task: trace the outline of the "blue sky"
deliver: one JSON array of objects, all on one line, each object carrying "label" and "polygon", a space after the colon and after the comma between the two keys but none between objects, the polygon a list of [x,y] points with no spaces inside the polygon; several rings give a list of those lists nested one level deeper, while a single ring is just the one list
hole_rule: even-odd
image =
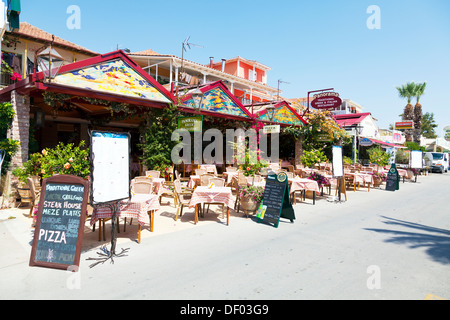
[{"label": "blue sky", "polygon": [[[22,0],[21,21],[26,21],[46,31],[100,53],[104,53],[115,50],[118,45],[122,48],[130,48],[133,53],[150,48],[160,53],[181,56],[181,42],[190,35],[190,41],[204,48],[193,47],[185,54],[185,58],[200,63],[207,64],[211,55],[217,60],[239,56],[258,61],[272,68],[268,75],[268,84],[276,88],[279,79],[290,83],[280,85],[286,98],[306,97],[308,91],[333,87],[344,98],[348,98],[362,105],[365,112],[371,112],[381,128],[387,128],[389,124],[398,121],[406,102],[398,97],[395,87],[410,81],[427,82],[426,94],[420,99],[424,112],[433,112],[439,127],[437,132],[440,136],[444,126],[450,125],[450,33],[450,1],[446,0],[338,0],[319,0],[315,1],[289,0],[268,1],[242,0],[214,1],[210,0],[172,1],[38,0]],[[71,4],[81,8],[81,29],[67,29],[66,22],[70,15],[66,11]],[[368,29],[366,23],[371,14],[366,12],[369,5],[377,5],[380,9],[380,29]]]}]

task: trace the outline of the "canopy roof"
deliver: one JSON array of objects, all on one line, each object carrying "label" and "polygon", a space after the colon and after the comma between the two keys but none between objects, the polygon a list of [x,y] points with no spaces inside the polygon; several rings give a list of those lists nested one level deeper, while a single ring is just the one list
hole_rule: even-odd
[{"label": "canopy roof", "polygon": [[350,114],[334,115],[333,118],[335,119],[336,123],[342,127],[351,127],[360,123],[368,116],[372,114],[369,113],[354,113]]},{"label": "canopy roof", "polygon": [[399,148],[405,148],[407,147],[399,145],[391,143],[390,143],[375,139],[371,138],[366,138],[377,144],[379,144],[385,146]]},{"label": "canopy roof", "polygon": [[[256,104],[253,104],[254,111],[254,115],[258,117],[261,121],[279,123],[279,124],[288,125],[300,126],[307,125],[307,122],[285,101],[281,101],[274,104],[270,102],[264,102]],[[274,116],[272,121],[266,108],[273,105],[274,109]]]},{"label": "canopy roof", "polygon": [[155,80],[126,55],[123,51],[119,50],[77,62],[62,66],[57,76],[51,82],[45,81],[43,73],[31,74],[25,79],[7,87],[0,91],[0,100],[6,100],[12,90],[16,90],[22,94],[29,94],[35,91],[47,91],[85,97],[132,104],[151,107],[164,107],[171,103],[175,102],[174,96]]},{"label": "canopy roof", "polygon": [[[184,107],[180,108],[184,111],[195,113],[200,113],[206,115],[216,116],[224,118],[247,120],[248,121],[252,119],[252,115],[229,90],[222,81],[217,81],[212,83],[207,84],[183,89],[183,88],[178,89],[179,95],[182,95],[181,99],[181,103]],[[191,94],[193,91],[198,89],[203,93],[203,97],[201,105],[197,111],[194,107],[194,103]]]}]

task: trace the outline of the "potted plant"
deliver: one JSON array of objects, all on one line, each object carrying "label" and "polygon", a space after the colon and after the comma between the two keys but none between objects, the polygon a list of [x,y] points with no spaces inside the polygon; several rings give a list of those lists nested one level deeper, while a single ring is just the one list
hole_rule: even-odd
[{"label": "potted plant", "polygon": [[264,193],[264,187],[260,186],[244,186],[239,189],[239,199],[241,205],[245,212],[248,211],[256,211],[258,208],[260,204],[263,199]]},{"label": "potted plant", "polygon": [[375,172],[374,174],[373,172],[374,186],[375,187],[381,186],[382,182],[386,181],[387,176],[386,175],[385,173],[381,172]]},{"label": "potted plant", "polygon": [[329,179],[320,174],[316,172],[311,172],[307,177],[308,179],[313,180],[317,182],[319,187],[320,188],[324,186],[329,184]]}]

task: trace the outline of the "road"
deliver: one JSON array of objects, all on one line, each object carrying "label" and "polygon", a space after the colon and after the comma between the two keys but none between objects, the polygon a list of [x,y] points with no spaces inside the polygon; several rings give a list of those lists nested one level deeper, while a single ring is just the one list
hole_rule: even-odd
[{"label": "road", "polygon": [[150,237],[140,244],[130,241],[118,244],[118,251],[122,247],[129,248],[128,256],[115,259],[115,264],[106,263],[90,268],[87,258],[96,257],[97,250],[91,249],[82,251],[79,273],[28,266],[31,236],[30,227],[24,227],[23,219],[1,220],[0,225],[0,299],[112,299],[265,300],[317,299],[346,300],[391,300],[422,300],[432,297],[450,299],[450,229],[449,206],[450,174],[433,174],[419,179],[417,183],[408,182],[400,183],[400,190],[392,192],[379,189],[348,191],[348,202],[333,203],[321,198],[313,206],[311,201],[295,205],[296,219],[294,223],[282,220],[278,228],[258,223],[251,219],[233,217],[228,227],[222,223],[199,223],[192,228]]}]

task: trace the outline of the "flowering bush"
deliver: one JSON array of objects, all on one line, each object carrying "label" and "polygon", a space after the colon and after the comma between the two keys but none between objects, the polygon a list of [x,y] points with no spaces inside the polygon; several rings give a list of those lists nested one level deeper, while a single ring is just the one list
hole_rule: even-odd
[{"label": "flowering bush", "polygon": [[37,153],[30,155],[30,160],[24,163],[23,167],[16,168],[13,172],[14,175],[18,177],[20,181],[26,183],[26,179],[30,176],[41,175],[43,179],[49,177],[55,174],[70,174],[85,178],[90,174],[89,148],[83,149],[85,142],[81,141],[78,147],[73,144],[64,145],[63,143],[58,144],[55,148],[44,149],[41,153]]},{"label": "flowering bush", "polygon": [[380,178],[384,183],[387,179],[387,175],[384,173],[380,172],[377,172],[373,173],[373,175],[374,179],[375,177]]},{"label": "flowering bush", "polygon": [[328,185],[329,183],[329,179],[325,177],[318,173],[314,172],[311,172],[307,177],[307,178],[318,182],[319,188],[325,185]]},{"label": "flowering bush", "polygon": [[311,151],[306,151],[306,149],[301,157],[301,161],[304,166],[311,168],[313,168],[315,164],[328,160],[324,154],[321,150],[312,149]]},{"label": "flowering bush", "polygon": [[378,164],[380,166],[385,166],[389,164],[389,162],[391,155],[380,148],[378,147],[374,147],[369,149],[368,148],[367,153],[368,153],[370,162]]},{"label": "flowering bush", "polygon": [[239,194],[240,198],[249,197],[256,203],[260,202],[263,200],[264,194],[264,187],[260,186],[245,186],[240,188],[240,190]]}]

